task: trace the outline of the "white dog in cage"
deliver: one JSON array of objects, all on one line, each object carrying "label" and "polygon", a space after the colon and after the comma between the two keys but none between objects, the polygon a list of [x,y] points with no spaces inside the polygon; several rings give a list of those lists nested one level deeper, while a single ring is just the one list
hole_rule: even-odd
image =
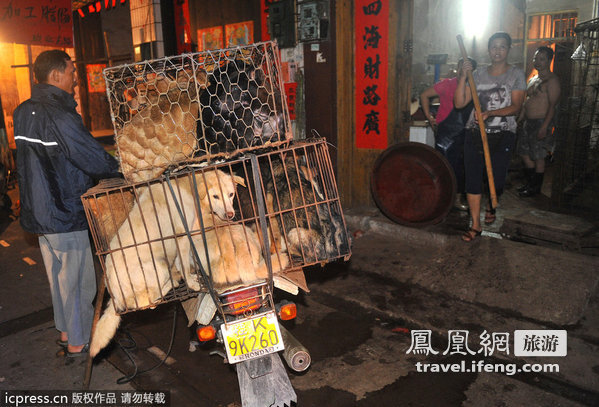
[{"label": "white dog in cage", "polygon": [[[200,283],[197,277],[191,275],[189,248],[189,240],[187,236],[177,237],[185,233],[185,228],[176,206],[168,185],[163,180],[137,189],[138,197],[127,218],[109,244],[111,253],[107,255],[105,264],[107,283],[111,297],[96,327],[89,352],[94,356],[109,343],[116,331],[121,319],[117,312],[148,307],[158,304],[170,290],[178,285],[182,276],[179,271],[183,271],[185,281],[191,290],[200,290]],[[233,203],[235,192],[235,182],[244,185],[243,178],[228,174],[220,170],[209,170],[190,173],[196,178],[205,229],[212,227],[217,223],[233,218],[235,214]],[[191,176],[172,177],[171,183],[188,228],[191,229],[197,222],[197,208],[194,202],[193,181]]]}]

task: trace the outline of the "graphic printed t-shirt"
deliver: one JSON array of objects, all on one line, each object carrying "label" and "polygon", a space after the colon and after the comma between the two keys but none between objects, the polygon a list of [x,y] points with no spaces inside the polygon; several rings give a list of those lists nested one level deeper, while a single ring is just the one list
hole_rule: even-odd
[{"label": "graphic printed t-shirt", "polygon": [[[514,66],[510,66],[506,72],[499,76],[491,76],[488,72],[487,67],[481,68],[473,72],[473,76],[475,82],[482,111],[496,110],[512,105],[511,92],[515,90],[526,91],[526,84],[524,72]],[[485,126],[488,133],[494,133],[502,131],[509,131],[515,133],[517,128],[516,119],[516,114],[511,116],[493,116],[488,118],[485,122]],[[466,125],[467,128],[476,128],[474,117],[475,112],[473,110]]]}]

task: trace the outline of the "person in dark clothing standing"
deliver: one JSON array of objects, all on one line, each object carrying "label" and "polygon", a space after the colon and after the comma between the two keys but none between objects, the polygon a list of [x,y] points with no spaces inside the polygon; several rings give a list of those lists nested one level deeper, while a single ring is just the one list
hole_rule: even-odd
[{"label": "person in dark clothing standing", "polygon": [[[445,156],[453,169],[456,179],[457,193],[454,207],[461,210],[468,210],[468,206],[463,201],[465,193],[464,166],[463,148],[464,144],[465,125],[473,108],[472,102],[462,109],[455,109],[453,102],[455,91],[457,87],[458,77],[444,79],[425,90],[420,96],[422,109],[430,124],[435,130],[435,148]],[[439,97],[440,104],[436,116],[432,115],[430,111],[430,99]],[[477,63],[473,58],[468,58],[474,71],[477,67]],[[458,73],[462,71],[463,59],[459,59],[457,69]]]},{"label": "person in dark clothing standing", "polygon": [[[515,146],[517,125],[516,121],[524,100],[526,85],[524,72],[507,61],[512,40],[508,33],[498,32],[489,37],[488,48],[491,65],[476,70],[472,74],[483,111],[481,115],[485,125],[497,197],[501,196],[507,175],[512,150]],[[464,145],[465,185],[472,221],[471,227],[462,236],[462,240],[469,243],[481,235],[482,231],[480,216],[484,174],[485,176],[485,160],[476,115],[472,112],[466,126]],[[473,70],[470,62],[465,60],[454,97],[455,108],[465,107],[473,98],[467,79],[467,72]],[[489,203],[485,212],[484,223],[490,226],[496,219],[495,210]]]},{"label": "person in dark clothing standing", "polygon": [[17,150],[17,168],[21,205],[21,226],[28,232],[37,234],[44,263],[50,284],[56,328],[60,331],[60,339],[56,342],[65,347],[64,354],[72,357],[87,354],[94,309],[92,303],[96,293],[96,283],[87,222],[80,196],[96,183],[98,179],[116,176],[118,172],[118,164],[93,137],[85,127],[76,109],[77,104],[73,96],[76,84],[75,67],[68,54],[59,50],[44,51],[36,58],[33,69],[38,83],[33,87],[31,98],[19,105],[14,113],[14,131]]}]

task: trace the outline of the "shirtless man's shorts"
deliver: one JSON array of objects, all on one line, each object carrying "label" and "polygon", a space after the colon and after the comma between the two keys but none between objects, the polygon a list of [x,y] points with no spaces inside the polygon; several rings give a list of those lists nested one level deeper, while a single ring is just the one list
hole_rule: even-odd
[{"label": "shirtless man's shorts", "polygon": [[546,47],[538,47],[533,60],[533,64],[538,73],[528,82],[525,102],[517,122],[523,122],[522,129],[518,135],[518,152],[524,161],[525,169],[525,184],[518,189],[520,197],[530,197],[540,193],[545,169],[545,158],[548,152],[552,152],[555,141],[552,130],[556,107],[560,94],[560,86],[558,77],[550,70],[553,53],[553,49]]}]

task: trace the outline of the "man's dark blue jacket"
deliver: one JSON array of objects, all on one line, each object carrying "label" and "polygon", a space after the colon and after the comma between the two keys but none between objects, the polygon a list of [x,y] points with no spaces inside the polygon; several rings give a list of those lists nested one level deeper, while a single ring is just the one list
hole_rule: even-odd
[{"label": "man's dark blue jacket", "polygon": [[105,151],[84,126],[81,117],[76,110],[77,105],[72,95],[52,85],[38,84],[33,87],[31,98],[18,106],[14,113],[14,132],[17,149],[17,167],[21,204],[21,225],[27,232],[43,234],[60,233],[84,230],[89,229],[80,197],[100,179],[117,176],[118,162]]}]

